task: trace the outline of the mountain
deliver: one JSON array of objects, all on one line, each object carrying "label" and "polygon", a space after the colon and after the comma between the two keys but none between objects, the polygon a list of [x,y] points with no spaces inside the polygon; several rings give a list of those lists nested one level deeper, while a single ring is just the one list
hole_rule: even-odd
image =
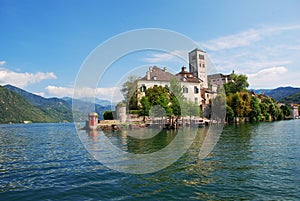
[{"label": "mountain", "polygon": [[[77,121],[83,121],[87,120],[87,116],[91,111],[95,111],[99,114],[99,119],[103,119],[103,115],[106,110],[114,110],[114,106],[109,101],[97,99],[95,100],[96,104],[91,103],[92,98],[86,98],[82,100],[74,99],[67,97],[62,99],[56,98],[46,98],[36,95],[14,86],[10,85],[6,85],[1,89],[7,91],[17,96],[26,102],[26,107],[30,108],[35,113],[31,113],[26,110],[21,113],[23,114],[18,114],[19,109],[23,107],[19,104],[14,105],[12,102],[9,106],[2,105],[3,109],[1,111],[3,116],[8,115],[7,119],[3,117],[5,121],[0,121],[0,123],[9,122],[24,122],[22,115],[23,115],[28,114],[30,115],[24,117],[31,117],[31,118],[26,118],[34,122],[61,122],[66,121],[70,122],[73,121],[73,115],[75,116]],[[20,117],[21,119],[16,118],[16,121],[8,120],[13,117],[10,113]],[[8,103],[8,100],[3,95],[0,99],[3,103]],[[6,109],[4,108],[10,108],[9,111],[13,108],[17,108],[14,112],[7,113]],[[73,102],[76,107],[72,112],[72,106]],[[32,119],[31,114],[33,114],[37,117]],[[10,96],[10,98],[16,98],[11,96]]]},{"label": "mountain", "polygon": [[113,103],[109,102],[111,101],[99,99],[97,98],[89,97],[86,97],[78,99],[85,102],[92,102],[90,103],[96,102],[94,103],[102,106],[109,106],[114,105],[114,106],[117,104]]},{"label": "mountain", "polygon": [[258,94],[261,94],[262,92],[266,95],[271,97],[278,101],[279,101],[286,97],[296,93],[299,92],[300,92],[300,88],[288,87],[278,87],[280,88],[272,89],[264,89],[252,90]]},{"label": "mountain", "polygon": [[58,122],[68,121],[69,122],[73,121],[73,117],[71,107],[71,105],[65,101],[61,99],[57,98],[45,98],[28,92],[24,90],[14,86],[10,85],[5,85],[4,87],[9,90],[16,93],[24,98],[32,105],[38,108],[42,111],[49,117],[54,120]]},{"label": "mountain", "polygon": [[300,104],[300,91],[299,91],[295,93],[294,93],[279,100],[279,102],[284,103],[290,105],[292,103],[296,104]]},{"label": "mountain", "polygon": [[0,123],[23,123],[24,121],[39,122],[55,122],[55,119],[49,116],[43,112],[43,111],[36,107],[32,105],[24,98],[18,94],[9,90],[4,87],[0,86]]},{"label": "mountain", "polygon": [[[103,115],[105,111],[110,110],[114,110],[114,105],[108,104],[103,105],[95,103],[95,104],[89,101],[93,100],[91,98],[77,99],[73,99],[69,97],[64,97],[63,100],[67,102],[67,103],[71,105],[74,104],[74,110],[79,111],[84,114],[83,116],[79,114],[75,114],[75,119],[79,121],[83,121],[87,119],[87,115],[92,111],[94,111],[98,113],[99,117],[99,119],[103,119]],[[85,100],[87,101],[82,101]],[[107,102],[109,102],[108,100]]]}]

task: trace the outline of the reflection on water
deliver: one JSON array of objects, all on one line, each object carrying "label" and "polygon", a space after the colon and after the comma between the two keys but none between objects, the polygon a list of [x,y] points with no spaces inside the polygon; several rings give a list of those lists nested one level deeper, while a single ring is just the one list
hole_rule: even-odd
[{"label": "reflection on water", "polygon": [[[171,130],[149,131],[149,135],[135,138],[129,129],[119,132],[85,132],[81,133],[89,144],[89,149],[97,151],[99,144],[103,143],[103,136],[107,137],[113,145],[126,152],[133,154],[150,154],[167,147],[172,144],[175,139],[186,140],[186,142],[175,141],[176,146],[190,143],[187,151],[172,164],[157,172],[146,174],[125,174],[107,168],[92,158],[82,145],[72,124],[0,125],[0,200],[158,200],[300,200],[300,194],[300,137],[299,133],[300,120],[269,123],[233,125],[224,128],[223,132],[217,144],[209,155],[203,159],[199,159],[199,153],[207,135],[207,128],[198,129],[195,135],[190,135],[190,130],[175,131]],[[180,134],[185,134],[187,138],[178,138]],[[157,131],[156,135],[150,135]]]},{"label": "reflection on water", "polygon": [[[164,130],[152,128],[141,128],[139,129],[133,129],[117,131],[107,131],[105,132],[99,131],[97,138],[86,137],[92,135],[89,133],[84,133],[84,131],[80,132],[79,136],[83,144],[93,157],[108,167],[115,170],[128,173],[139,174],[155,172],[167,167],[177,160],[187,151],[197,135],[198,129],[194,128],[187,128],[175,130]],[[131,136],[137,136],[136,132],[145,134],[142,138],[135,138]],[[153,135],[154,131],[158,134]],[[151,138],[148,134],[150,134]]]}]

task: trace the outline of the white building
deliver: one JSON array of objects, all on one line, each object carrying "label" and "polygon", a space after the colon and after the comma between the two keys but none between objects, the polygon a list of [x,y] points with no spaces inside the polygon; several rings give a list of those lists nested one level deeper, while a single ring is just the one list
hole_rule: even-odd
[{"label": "white building", "polygon": [[157,86],[170,87],[170,82],[172,78],[176,77],[180,83],[185,100],[193,102],[200,106],[201,105],[203,106],[209,103],[210,96],[207,89],[208,84],[207,83],[206,57],[206,54],[203,50],[195,49],[189,53],[189,73],[186,67],[182,67],[181,71],[175,75],[168,72],[166,67],[161,69],[156,66],[148,68],[150,69],[146,73],[145,77],[141,78],[137,81],[138,88],[140,92],[138,99],[145,95],[146,89],[152,87]]},{"label": "white building", "polygon": [[207,76],[208,78],[208,82],[211,86],[213,92],[216,92],[219,87],[222,86],[227,83],[232,81],[231,78],[231,74],[227,75],[221,74],[222,73],[218,73],[216,74],[209,75]]}]

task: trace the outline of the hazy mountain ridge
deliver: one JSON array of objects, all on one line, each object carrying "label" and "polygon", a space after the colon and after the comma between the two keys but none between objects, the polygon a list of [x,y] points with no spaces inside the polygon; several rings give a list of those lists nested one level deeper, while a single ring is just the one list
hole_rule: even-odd
[{"label": "hazy mountain ridge", "polygon": [[[300,92],[300,88],[288,87],[279,87],[275,89],[263,89],[251,90],[259,94],[264,93],[264,94],[273,98],[277,101],[281,101],[279,102],[286,100],[283,98],[291,96],[296,93]],[[282,102],[285,103],[287,102]],[[300,101],[299,99],[298,101]]]},{"label": "hazy mountain ridge", "polygon": [[300,104],[300,91],[299,91],[295,93],[294,93],[279,100],[281,102],[287,104]]},{"label": "hazy mountain ridge", "polygon": [[[85,121],[87,118],[88,113],[92,111],[96,111],[99,115],[99,119],[103,119],[103,114],[106,110],[110,110],[114,109],[114,105],[111,105],[109,101],[99,99],[95,99],[96,105],[91,102],[94,99],[90,98],[84,98],[81,100],[73,99],[69,97],[59,98],[53,97],[55,98],[45,98],[41,96],[31,93],[17,87],[10,85],[5,85],[4,88],[8,89],[8,90],[17,94],[24,98],[28,103],[37,108],[42,112],[47,115],[48,118],[51,119],[51,122],[59,122],[66,121],[70,122],[74,120],[73,119],[72,104],[74,102],[77,108],[73,108],[74,109],[74,113],[77,118],[76,120]],[[105,105],[97,104],[99,103],[103,103]],[[21,106],[16,105],[17,108]],[[47,120],[42,122],[48,122]]]},{"label": "hazy mountain ridge", "polygon": [[[102,105],[95,103],[95,104],[89,101],[92,101],[92,99],[73,99],[69,97],[63,97],[65,98],[61,98],[69,104],[71,105],[74,104],[73,106],[75,111],[79,111],[83,114],[79,114],[77,113],[75,120],[79,120],[83,121],[87,119],[87,114],[93,111],[97,112],[99,116],[99,119],[103,119],[103,115],[105,111],[110,110],[114,110],[114,105],[108,104]],[[109,103],[108,102],[110,101],[102,100],[101,101]],[[98,100],[100,100],[99,98]],[[87,101],[84,101],[85,100]]]}]

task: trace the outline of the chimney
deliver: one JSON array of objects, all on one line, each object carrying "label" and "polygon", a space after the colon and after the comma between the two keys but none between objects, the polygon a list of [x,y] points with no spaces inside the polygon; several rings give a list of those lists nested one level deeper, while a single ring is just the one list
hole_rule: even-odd
[{"label": "chimney", "polygon": [[186,67],[183,66],[182,68],[182,72],[186,72]]},{"label": "chimney", "polygon": [[167,72],[167,67],[164,67],[163,70],[165,72]]}]

